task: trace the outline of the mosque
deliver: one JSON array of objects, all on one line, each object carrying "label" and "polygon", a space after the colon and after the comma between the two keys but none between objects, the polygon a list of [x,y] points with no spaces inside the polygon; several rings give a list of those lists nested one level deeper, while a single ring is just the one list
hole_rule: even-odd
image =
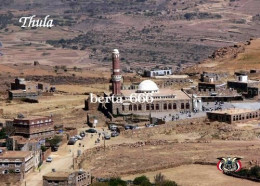
[{"label": "mosque", "polygon": [[[140,83],[136,89],[126,90],[122,90],[121,81],[122,83],[122,77],[120,68],[119,51],[116,49],[114,49],[112,55],[112,60],[113,64],[111,80],[112,82],[112,93],[105,93],[105,96],[117,96],[121,97],[123,101],[119,103],[115,102],[111,102],[107,104],[107,107],[113,115],[125,115],[142,113],[143,114],[147,113],[148,114],[152,112],[165,112],[169,113],[170,112],[191,111],[198,108],[198,104],[201,100],[197,100],[194,96],[187,94],[181,90],[177,90],[165,89],[163,88],[159,89],[156,83],[151,80],[145,80]],[[131,99],[131,95],[139,96],[143,96],[145,94],[149,94],[152,98],[153,102],[140,102],[142,101],[134,102]]]}]

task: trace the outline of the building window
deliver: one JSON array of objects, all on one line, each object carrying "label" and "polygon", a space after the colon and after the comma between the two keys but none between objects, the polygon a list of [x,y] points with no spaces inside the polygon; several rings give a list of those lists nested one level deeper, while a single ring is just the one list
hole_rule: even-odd
[{"label": "building window", "polygon": [[138,110],[142,110],[142,105],[140,103],[138,106]]},{"label": "building window", "polygon": [[164,110],[167,110],[167,103],[164,103]]},{"label": "building window", "polygon": [[184,103],[181,103],[181,109],[184,109]]},{"label": "building window", "polygon": [[125,111],[125,107],[126,106],[122,105],[122,111]]},{"label": "building window", "polygon": [[154,110],[154,104],[151,104],[151,110]]},{"label": "building window", "polygon": [[22,165],[19,163],[15,163],[15,167],[20,167]]},{"label": "building window", "polygon": [[132,105],[129,105],[129,110],[132,111]]},{"label": "building window", "polygon": [[156,110],[157,110],[161,109],[159,108],[159,104],[156,104]]},{"label": "building window", "polygon": [[190,109],[190,104],[188,103],[186,103],[186,109]]},{"label": "building window", "polygon": [[134,105],[134,111],[137,111],[137,105]]},{"label": "building window", "polygon": [[146,110],[150,110],[150,105],[148,103],[146,106]]},{"label": "building window", "polygon": [[177,107],[176,103],[173,103],[173,109],[177,109]]},{"label": "building window", "polygon": [[170,102],[168,105],[168,109],[171,110],[172,108],[172,104]]}]

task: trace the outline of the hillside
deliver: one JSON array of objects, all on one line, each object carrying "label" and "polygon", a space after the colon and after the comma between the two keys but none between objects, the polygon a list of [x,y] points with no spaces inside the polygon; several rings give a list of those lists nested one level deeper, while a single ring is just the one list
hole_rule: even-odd
[{"label": "hillside", "polygon": [[[216,57],[218,58],[212,59],[208,59],[203,62],[202,63],[188,69],[186,69],[186,72],[198,72],[207,71],[228,72],[232,74],[236,71],[240,71],[259,70],[260,68],[260,39],[255,39],[245,43],[241,43],[235,46],[233,46],[222,48],[213,53],[214,54],[218,53],[220,56]],[[220,55],[222,51],[223,55]]]},{"label": "hillside", "polygon": [[[260,3],[256,0],[104,0],[94,1],[90,0],[78,1],[61,0],[55,1],[46,0],[14,1],[0,0],[0,39],[4,47],[3,51],[4,56],[0,57],[0,63],[11,63],[32,62],[37,59],[41,64],[62,65],[68,65],[75,64],[79,66],[88,66],[93,63],[101,63],[110,66],[110,52],[112,48],[119,48],[124,66],[130,66],[134,68],[142,68],[148,64],[164,64],[172,65],[178,69],[189,66],[204,60],[214,51],[219,48],[247,40],[252,37],[260,38],[260,20],[259,15]],[[56,27],[49,29],[43,28],[33,29],[21,29],[18,20],[23,15],[35,15],[42,18],[47,15],[54,19]],[[142,67],[136,67],[140,62]]]}]

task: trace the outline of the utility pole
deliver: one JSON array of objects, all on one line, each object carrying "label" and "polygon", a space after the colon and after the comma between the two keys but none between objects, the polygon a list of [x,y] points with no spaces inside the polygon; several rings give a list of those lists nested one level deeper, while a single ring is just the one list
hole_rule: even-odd
[{"label": "utility pole", "polygon": [[104,139],[104,152],[106,147],[105,146],[105,136]]}]

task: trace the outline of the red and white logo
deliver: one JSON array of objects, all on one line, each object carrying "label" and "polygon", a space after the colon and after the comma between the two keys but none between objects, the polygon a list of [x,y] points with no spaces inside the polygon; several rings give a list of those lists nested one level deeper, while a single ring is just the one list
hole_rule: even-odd
[{"label": "red and white logo", "polygon": [[242,165],[240,160],[243,158],[235,157],[234,158],[228,157],[219,157],[221,158],[216,158],[219,159],[219,163],[218,161],[217,166],[218,170],[219,170],[226,173],[227,172],[238,172],[240,169],[241,171]]}]

